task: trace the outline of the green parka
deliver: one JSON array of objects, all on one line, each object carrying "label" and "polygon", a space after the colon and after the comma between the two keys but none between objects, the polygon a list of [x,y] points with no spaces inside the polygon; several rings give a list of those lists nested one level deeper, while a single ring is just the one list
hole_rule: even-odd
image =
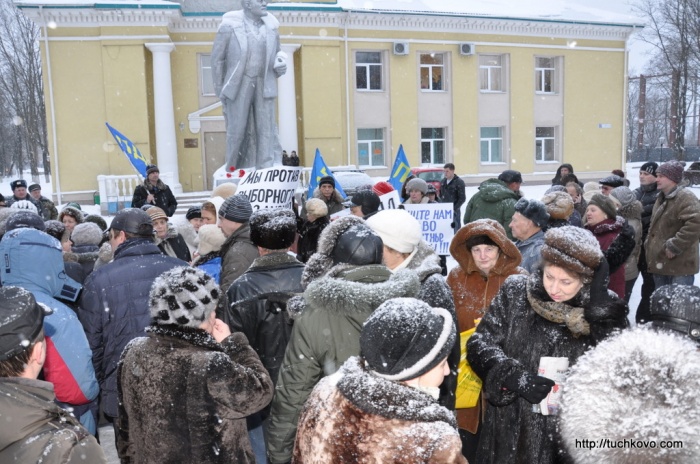
[{"label": "green parka", "polygon": [[520,199],[520,195],[508,188],[507,184],[495,178],[484,181],[480,184],[479,191],[469,200],[464,217],[464,223],[465,225],[476,220],[486,218],[495,220],[503,226],[509,239],[513,240],[512,232],[509,226],[514,212],[515,203]]}]

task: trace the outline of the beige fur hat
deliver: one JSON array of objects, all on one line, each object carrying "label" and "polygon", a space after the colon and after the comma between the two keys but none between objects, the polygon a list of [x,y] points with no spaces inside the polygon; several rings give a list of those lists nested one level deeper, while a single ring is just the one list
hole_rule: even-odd
[{"label": "beige fur hat", "polygon": [[308,214],[312,214],[317,217],[323,217],[328,215],[328,209],[326,203],[322,200],[317,198],[313,198],[308,200],[305,204],[305,208]]},{"label": "beige fur hat", "polygon": [[197,251],[200,256],[203,256],[215,251],[218,251],[226,240],[226,238],[220,228],[214,224],[207,224],[201,226],[198,233],[199,243]]},{"label": "beige fur hat", "polygon": [[231,196],[235,194],[237,190],[237,185],[233,183],[228,182],[218,185],[212,192],[212,197],[220,197],[224,199],[224,200]]},{"label": "beige fur hat", "polygon": [[551,219],[557,219],[568,220],[573,212],[574,208],[573,200],[567,192],[556,191],[546,194],[542,199],[546,209],[549,214]]}]

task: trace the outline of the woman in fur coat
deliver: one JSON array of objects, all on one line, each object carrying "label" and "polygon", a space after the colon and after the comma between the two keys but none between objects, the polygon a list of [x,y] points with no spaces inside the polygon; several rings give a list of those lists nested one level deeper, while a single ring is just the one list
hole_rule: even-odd
[{"label": "woman in fur coat", "polygon": [[445,309],[429,307],[426,303],[412,298],[398,298],[386,301],[367,320],[360,335],[361,356],[348,359],[337,373],[322,380],[313,391],[306,404],[300,419],[292,462],[297,464],[328,463],[366,463],[371,462],[413,464],[424,463],[467,463],[460,451],[460,444],[452,412],[437,404],[440,383],[448,373],[447,356],[456,340],[456,333],[451,315]]},{"label": "woman in fur coat", "polygon": [[[497,221],[490,219],[480,219],[464,226],[458,231],[450,245],[450,252],[458,264],[448,275],[447,282],[454,296],[459,333],[474,328],[476,319],[483,317],[492,300],[508,276],[526,273],[519,265],[521,261],[521,254],[514,244],[508,239],[504,229]],[[485,402],[481,398],[474,408],[457,409],[457,421],[463,445],[463,453],[471,463],[475,454],[479,435],[482,412]]]},{"label": "woman in fur coat", "polygon": [[512,276],[506,280],[467,345],[468,362],[483,381],[482,391],[492,405],[487,408],[475,463],[535,463],[542,464],[568,461],[558,435],[556,416],[533,413],[533,406],[546,398],[554,385],[553,380],[537,375],[541,357],[567,357],[570,367],[589,348],[605,338],[613,331],[627,326],[627,305],[608,292],[606,287],[607,265],[597,241],[588,230],[571,226],[549,229],[545,234],[542,268],[529,276]]},{"label": "woman in fur coat", "polygon": [[248,436],[245,417],[264,408],[273,396],[273,384],[261,361],[242,333],[230,333],[229,327],[214,315],[220,292],[219,288],[204,271],[188,267],[177,267],[164,273],[154,281],[150,294],[150,309],[153,323],[146,330],[148,336],[134,339],[123,351],[118,369],[119,412],[117,422],[117,449],[122,463],[180,462],[185,463],[255,463]]}]

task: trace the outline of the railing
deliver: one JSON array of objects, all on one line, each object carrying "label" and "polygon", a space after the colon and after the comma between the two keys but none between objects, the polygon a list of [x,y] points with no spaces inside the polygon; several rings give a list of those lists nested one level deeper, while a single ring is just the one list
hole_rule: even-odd
[{"label": "railing", "polygon": [[[133,174],[131,175],[98,175],[97,177],[100,200],[100,208],[102,214],[114,215],[121,209],[131,207],[131,202],[134,190],[142,181],[138,175]],[[169,184],[172,182],[172,175],[168,173],[162,173],[160,177],[164,183]]]}]

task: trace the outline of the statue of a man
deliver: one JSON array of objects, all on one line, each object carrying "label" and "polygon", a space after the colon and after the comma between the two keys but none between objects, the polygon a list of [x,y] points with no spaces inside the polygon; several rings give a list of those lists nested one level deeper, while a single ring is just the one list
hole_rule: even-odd
[{"label": "statue of a man", "polygon": [[279,164],[282,150],[278,136],[275,114],[275,102],[277,95],[277,78],[286,72],[286,55],[281,49],[278,30],[279,21],[266,11],[268,0],[243,0],[243,9],[229,12],[224,15],[213,45],[211,59],[215,91],[221,100],[226,124],[227,142],[226,169],[230,170],[249,167],[264,168]]}]

